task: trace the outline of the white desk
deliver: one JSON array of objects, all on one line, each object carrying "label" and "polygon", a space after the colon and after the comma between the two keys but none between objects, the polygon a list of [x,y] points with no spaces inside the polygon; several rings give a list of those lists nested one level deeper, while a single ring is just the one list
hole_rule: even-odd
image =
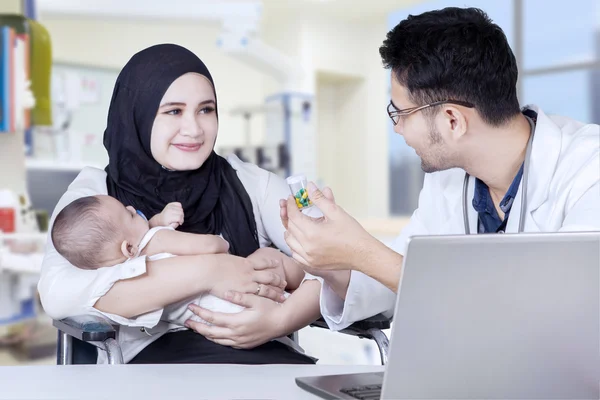
[{"label": "white desk", "polygon": [[383,366],[355,366],[273,365],[258,366],[236,365],[141,365],[89,366],[44,366],[0,367],[0,399],[22,400],[27,399],[61,400],[80,399],[92,400],[101,399],[170,399],[185,398],[197,400],[204,399],[262,399],[315,400],[319,398],[297,387],[294,378],[302,376],[307,376],[359,372],[383,371]]}]

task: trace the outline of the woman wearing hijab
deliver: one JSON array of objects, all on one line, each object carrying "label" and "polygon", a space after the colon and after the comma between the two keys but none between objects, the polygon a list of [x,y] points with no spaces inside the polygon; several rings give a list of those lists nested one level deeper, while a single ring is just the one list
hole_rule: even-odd
[{"label": "woman wearing hijab", "polygon": [[[184,220],[178,229],[185,232],[222,235],[230,244],[230,254],[179,257],[157,261],[147,261],[142,257],[114,267],[89,271],[76,268],[58,254],[49,239],[38,288],[45,311],[54,319],[85,314],[101,314],[121,325],[119,338],[126,363],[314,363],[312,359],[302,354],[286,336],[318,318],[320,282],[308,279],[283,303],[279,303],[285,283],[275,271],[278,266],[270,260],[251,261],[244,258],[259,248],[273,244],[289,255],[279,214],[278,200],[287,196],[289,190],[284,180],[253,165],[242,162],[233,155],[227,161],[213,152],[218,129],[217,99],[213,79],[203,62],[187,49],[171,44],[162,44],[145,49],[133,56],[117,78],[109,110],[104,142],[110,159],[105,171],[86,167],[71,185],[54,210],[53,217],[72,201],[83,196],[107,194],[149,216],[160,213],[167,203],[180,202],[184,210]],[[168,305],[184,301],[207,292],[247,307],[238,314],[207,314],[207,310],[197,309],[192,311],[214,324],[208,329],[206,325],[190,322],[187,329],[160,321],[163,310]],[[98,362],[105,362],[105,353],[100,351]]]}]

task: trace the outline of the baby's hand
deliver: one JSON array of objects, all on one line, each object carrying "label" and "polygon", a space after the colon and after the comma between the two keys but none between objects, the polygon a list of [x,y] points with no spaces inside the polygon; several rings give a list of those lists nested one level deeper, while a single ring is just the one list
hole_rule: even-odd
[{"label": "baby's hand", "polygon": [[184,212],[181,203],[177,202],[173,202],[166,205],[166,206],[162,212],[154,217],[150,221],[150,227],[161,226],[169,226],[175,229],[179,226],[184,223]]}]

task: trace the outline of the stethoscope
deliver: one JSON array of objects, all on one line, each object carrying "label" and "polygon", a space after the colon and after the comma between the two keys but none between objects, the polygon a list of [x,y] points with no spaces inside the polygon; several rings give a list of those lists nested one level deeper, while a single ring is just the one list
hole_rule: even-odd
[{"label": "stethoscope", "polygon": [[[524,230],[528,181],[528,174],[533,141],[535,130],[535,126],[534,122],[530,117],[526,116],[527,119],[530,125],[530,135],[527,146],[523,169],[523,180],[521,190],[521,205],[518,228],[518,233],[522,233]],[[469,182],[470,175],[466,172],[463,185],[463,209],[465,234],[470,235],[470,227],[468,213],[468,206],[467,202]]]}]

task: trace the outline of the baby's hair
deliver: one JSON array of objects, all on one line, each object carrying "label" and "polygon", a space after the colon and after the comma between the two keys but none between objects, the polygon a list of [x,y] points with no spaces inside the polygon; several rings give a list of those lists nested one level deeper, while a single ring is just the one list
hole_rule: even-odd
[{"label": "baby's hair", "polygon": [[56,250],[72,264],[80,269],[99,269],[107,245],[112,240],[117,229],[108,217],[102,215],[100,200],[93,196],[88,196],[77,199],[65,207],[57,216],[52,227],[51,238]]}]

